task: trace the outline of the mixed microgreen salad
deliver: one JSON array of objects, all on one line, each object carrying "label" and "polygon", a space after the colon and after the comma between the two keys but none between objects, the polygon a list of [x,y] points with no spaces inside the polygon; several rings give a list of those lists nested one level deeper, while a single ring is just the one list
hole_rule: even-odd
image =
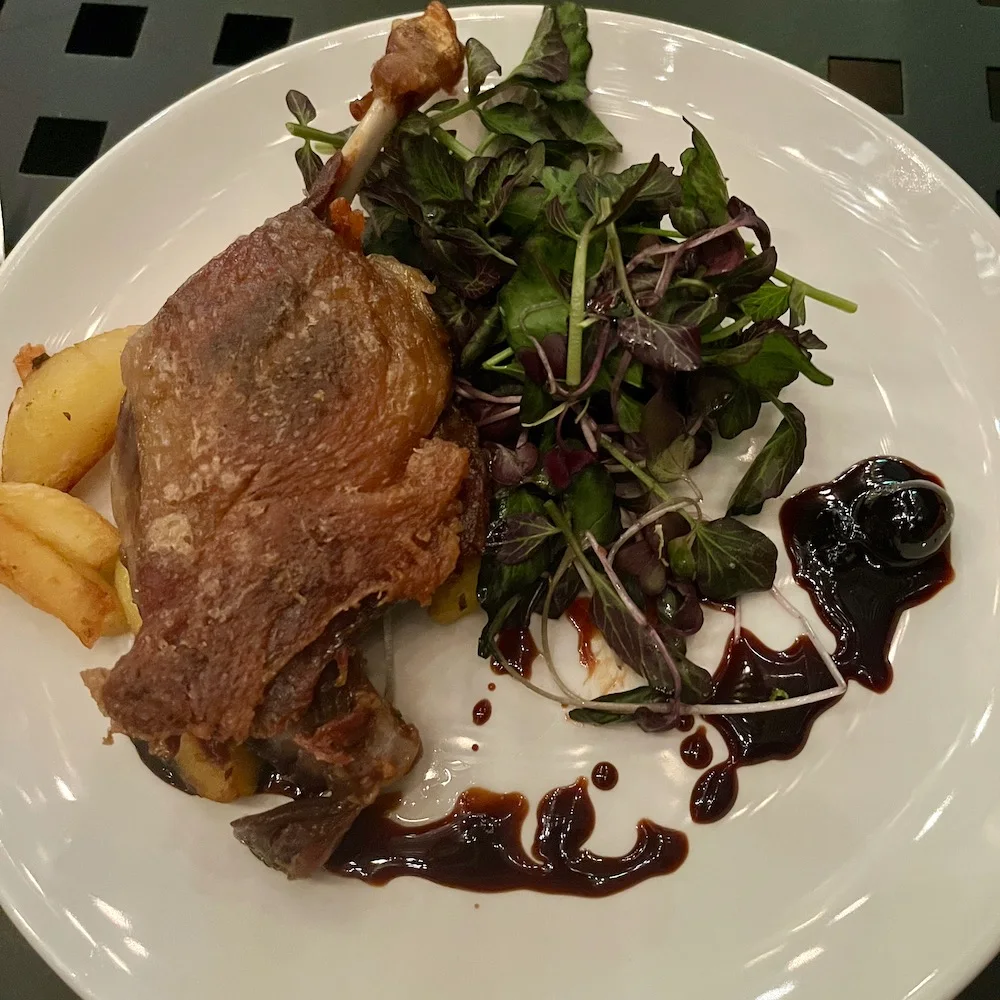
[{"label": "mixed microgreen salad", "polygon": [[[687,657],[687,640],[703,625],[703,600],[726,603],[773,586],[777,556],[772,540],[743,520],[783,492],[805,456],[806,417],[780,395],[799,375],[822,387],[833,382],[812,360],[826,344],[805,325],[808,299],[852,313],[855,305],[780,271],[768,226],[748,204],[733,195],[707,139],[694,125],[677,172],[658,157],[620,169],[621,144],[587,105],[590,52],[585,8],[564,2],[546,7],[525,56],[510,74],[487,86],[502,68],[477,38],[466,42],[468,98],[446,100],[404,117],[365,178],[359,199],[367,215],[363,238],[365,251],[390,255],[423,271],[437,286],[431,302],[450,334],[456,360],[455,394],[489,450],[493,494],[488,546],[479,571],[477,598],[489,617],[479,648],[518,676],[497,646],[498,634],[540,613],[542,649],[561,691],[556,695],[519,678],[540,694],[574,706],[572,718],[593,723],[636,721],[645,728],[669,728],[683,712],[703,709],[712,692],[712,675]],[[547,625],[584,591],[590,596],[591,618],[617,656],[646,678],[643,686],[588,702],[563,683],[549,653]],[[732,491],[725,517],[708,519],[691,473],[714,445],[754,427],[764,407],[775,407],[781,420]],[[320,153],[340,148],[351,133],[319,130],[309,98],[293,90],[286,101],[296,119],[288,130],[305,141],[295,155],[307,188],[323,166]],[[486,132],[475,149],[460,141],[450,126],[464,115],[475,115]],[[770,707],[779,708],[783,692],[774,690]]]}]

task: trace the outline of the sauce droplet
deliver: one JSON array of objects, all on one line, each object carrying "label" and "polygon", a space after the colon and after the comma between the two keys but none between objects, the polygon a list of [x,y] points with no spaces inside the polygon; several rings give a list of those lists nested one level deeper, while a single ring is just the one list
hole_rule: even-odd
[{"label": "sauce droplet", "polygon": [[680,744],[680,754],[683,761],[690,767],[701,770],[707,767],[711,764],[713,757],[712,747],[707,737],[707,729],[703,726],[699,726],[696,730],[685,738]]},{"label": "sauce droplet", "polygon": [[591,778],[595,788],[605,791],[613,789],[617,784],[619,775],[616,767],[611,763],[607,761],[603,761],[596,764],[593,768]]},{"label": "sauce droplet", "polygon": [[477,702],[472,711],[473,723],[480,726],[485,724],[491,717],[492,707],[490,700],[484,698]]},{"label": "sauce droplet", "polygon": [[471,746],[471,750],[474,752],[478,752],[479,748],[479,744],[475,743],[474,742]]},{"label": "sauce droplet", "polygon": [[490,682],[487,687],[489,692],[492,692],[496,690],[496,685],[494,682]]},{"label": "sauce droplet", "polygon": [[[497,645],[500,651],[515,671],[523,677],[530,679],[532,670],[532,666],[539,653],[529,629],[505,628],[500,633],[497,639]],[[507,672],[499,662],[491,659],[491,668],[495,674],[503,675]]]}]

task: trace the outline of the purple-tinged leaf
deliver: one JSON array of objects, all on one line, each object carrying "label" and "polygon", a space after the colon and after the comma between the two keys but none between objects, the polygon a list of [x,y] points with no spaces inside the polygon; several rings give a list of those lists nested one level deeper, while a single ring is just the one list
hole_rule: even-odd
[{"label": "purple-tinged leaf", "polygon": [[517,486],[533,473],[538,461],[538,450],[532,443],[526,442],[515,449],[510,448],[495,442],[487,442],[486,446],[491,477],[501,486]]},{"label": "purple-tinged leaf", "polygon": [[287,92],[285,100],[287,108],[300,125],[307,125],[316,118],[316,110],[310,99],[302,92],[292,89]]},{"label": "purple-tinged leaf", "polygon": [[559,530],[544,515],[533,513],[513,514],[504,519],[493,522],[487,543],[500,563],[506,565],[516,565],[525,561],[552,536],[558,534]]},{"label": "purple-tinged leaf", "polygon": [[696,328],[660,322],[642,313],[638,313],[619,321],[617,331],[620,339],[634,357],[645,365],[665,371],[675,370],[690,371],[697,369],[701,363],[700,339]]},{"label": "purple-tinged leaf", "polygon": [[564,490],[568,488],[572,479],[576,474],[596,460],[593,453],[583,449],[578,450],[556,447],[551,450],[544,456],[543,467],[553,485],[559,490]]}]

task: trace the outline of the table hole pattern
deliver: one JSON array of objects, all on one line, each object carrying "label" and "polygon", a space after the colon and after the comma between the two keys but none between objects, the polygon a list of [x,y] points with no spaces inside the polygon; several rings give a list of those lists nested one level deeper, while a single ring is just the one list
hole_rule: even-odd
[{"label": "table hole pattern", "polygon": [[79,9],[64,51],[71,54],[126,58],[131,57],[135,51],[147,12],[147,7],[121,4],[99,3],[83,3]]},{"label": "table hole pattern", "polygon": [[227,13],[224,18],[212,62],[216,65],[231,67],[241,65],[287,44],[293,24],[293,18],[251,14]]},{"label": "table hole pattern", "polygon": [[24,174],[72,178],[78,175],[98,157],[108,122],[43,116],[37,119],[20,164],[20,172]]}]

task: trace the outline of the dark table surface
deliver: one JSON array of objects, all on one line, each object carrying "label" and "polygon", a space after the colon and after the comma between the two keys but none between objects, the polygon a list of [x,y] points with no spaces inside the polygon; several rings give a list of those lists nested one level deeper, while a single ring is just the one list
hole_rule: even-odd
[{"label": "dark table surface", "polygon": [[[0,185],[8,247],[15,242],[64,187],[94,159],[146,119],[193,88],[264,52],[359,20],[401,13],[417,7],[417,0],[371,0],[363,6],[338,0],[128,0],[112,3],[82,3],[78,0],[0,0]],[[1000,0],[720,0],[602,0],[601,5],[692,25],[750,44],[828,78],[890,116],[955,168],[993,206],[1000,195]],[[0,912],[0,1000],[72,1000],[73,995]],[[961,996],[960,1000],[1000,999],[1000,957]]]}]

